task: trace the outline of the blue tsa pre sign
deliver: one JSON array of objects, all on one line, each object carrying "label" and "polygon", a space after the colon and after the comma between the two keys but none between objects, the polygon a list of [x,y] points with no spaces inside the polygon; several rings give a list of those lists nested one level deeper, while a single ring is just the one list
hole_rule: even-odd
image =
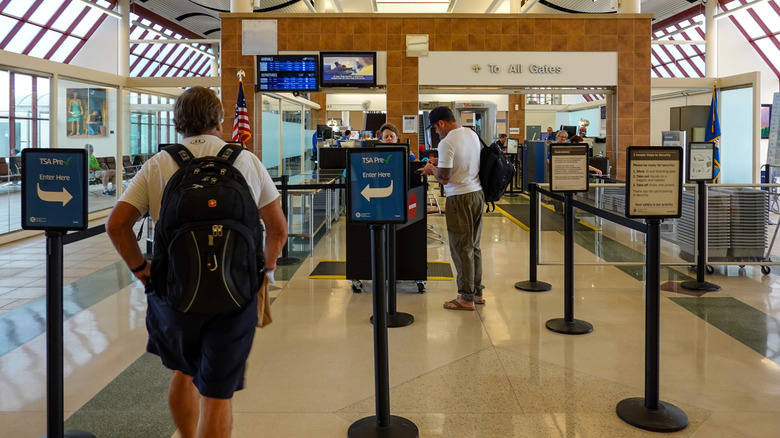
[{"label": "blue tsa pre sign", "polygon": [[22,228],[28,230],[83,230],[87,228],[87,170],[86,166],[87,160],[86,149],[33,149],[29,148],[22,151]]},{"label": "blue tsa pre sign", "polygon": [[383,147],[367,149],[352,149],[348,150],[347,171],[347,208],[349,221],[363,223],[405,223],[407,216],[407,207],[408,153],[406,147]]}]

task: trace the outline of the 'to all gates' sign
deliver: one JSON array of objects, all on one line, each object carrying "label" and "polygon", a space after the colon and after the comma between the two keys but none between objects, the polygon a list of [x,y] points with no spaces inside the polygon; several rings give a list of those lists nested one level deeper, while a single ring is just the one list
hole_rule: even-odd
[{"label": "'to all gates' sign", "polygon": [[348,150],[347,175],[347,208],[350,221],[364,223],[405,223],[407,219],[407,209],[408,153],[405,147],[379,147],[370,149],[352,149]]},{"label": "'to all gates' sign", "polygon": [[23,149],[22,154],[22,228],[26,230],[84,230],[87,226],[87,188],[86,149]]}]

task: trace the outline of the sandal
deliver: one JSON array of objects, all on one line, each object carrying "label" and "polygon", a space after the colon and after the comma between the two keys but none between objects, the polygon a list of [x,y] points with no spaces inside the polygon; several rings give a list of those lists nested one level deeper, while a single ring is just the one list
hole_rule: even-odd
[{"label": "sandal", "polygon": [[466,307],[460,304],[457,300],[458,299],[454,299],[444,303],[444,308],[450,310],[459,310],[470,311],[474,311],[477,309],[474,307]]},{"label": "sandal", "polygon": [[485,299],[480,297],[481,299],[478,300],[476,296],[474,302],[477,305],[483,305],[487,302],[486,301]]}]

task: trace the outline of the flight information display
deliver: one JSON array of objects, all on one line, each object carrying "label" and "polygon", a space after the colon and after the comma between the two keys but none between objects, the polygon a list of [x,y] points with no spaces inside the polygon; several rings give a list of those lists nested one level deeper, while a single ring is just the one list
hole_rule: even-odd
[{"label": "flight information display", "polygon": [[318,70],[319,58],[317,54],[311,55],[279,55],[257,56],[257,92],[268,91],[318,91]]}]

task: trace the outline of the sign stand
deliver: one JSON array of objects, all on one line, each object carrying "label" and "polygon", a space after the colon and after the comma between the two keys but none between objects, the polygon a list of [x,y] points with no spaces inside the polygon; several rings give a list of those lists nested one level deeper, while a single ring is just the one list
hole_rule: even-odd
[{"label": "sign stand", "polygon": [[708,236],[706,211],[707,207],[707,189],[704,181],[697,181],[697,231],[696,235],[697,243],[697,275],[696,280],[682,282],[681,286],[686,289],[699,291],[716,292],[721,290],[721,286],[706,281],[705,276],[707,253],[707,246]]},{"label": "sign stand", "polygon": [[571,192],[566,192],[565,196],[564,239],[564,318],[551,319],[546,322],[546,327],[551,331],[564,334],[586,334],[593,331],[593,326],[589,322],[581,320],[574,319],[574,239],[573,224],[574,218],[572,201],[573,197]]},{"label": "sign stand", "polygon": [[407,219],[406,189],[408,181],[408,150],[401,147],[350,149],[347,156],[347,209],[349,222],[368,223],[370,227],[372,258],[373,316],[376,415],[359,419],[348,428],[348,438],[378,437],[387,438],[417,438],[420,432],[414,423],[402,417],[390,415],[389,392],[388,338],[387,333],[388,321],[386,287],[387,254],[386,227],[394,228],[394,224],[405,223]]},{"label": "sign stand", "polygon": [[626,216],[632,218],[645,218],[647,224],[646,245],[645,292],[646,297],[645,358],[645,396],[625,399],[617,404],[616,411],[619,417],[632,426],[656,432],[672,432],[684,429],[688,424],[688,416],[676,406],[659,400],[660,324],[660,219],[681,217],[682,147],[642,147],[630,146],[627,151]]},{"label": "sign stand", "polygon": [[22,166],[25,170],[22,176],[22,228],[26,230],[44,230],[46,235],[46,335],[47,357],[46,361],[47,383],[47,437],[96,438],[92,433],[76,430],[64,431],[64,401],[63,388],[64,382],[63,359],[64,353],[63,336],[63,236],[67,230],[85,230],[87,226],[87,193],[86,170],[87,157],[85,149],[35,149],[30,148],[22,150]]},{"label": "sign stand", "polygon": [[550,189],[554,192],[564,192],[565,196],[564,221],[564,318],[552,319],[546,322],[547,329],[557,333],[577,335],[593,332],[593,326],[589,322],[574,319],[574,217],[573,196],[574,192],[587,191],[589,186],[588,169],[588,153],[586,144],[551,144],[550,149]]},{"label": "sign stand", "polygon": [[353,423],[348,430],[348,438],[366,437],[399,438],[415,438],[419,436],[418,428],[409,420],[402,417],[390,415],[389,396],[389,376],[388,353],[387,318],[385,302],[385,254],[386,250],[385,233],[385,225],[381,224],[370,225],[372,253],[372,264],[374,324],[375,400],[376,410],[376,415],[363,418]]},{"label": "sign stand", "polygon": [[529,263],[530,279],[525,281],[520,281],[515,284],[516,289],[532,292],[542,292],[551,290],[551,284],[537,280],[537,268],[538,260],[539,238],[538,232],[539,226],[539,199],[536,183],[531,183],[529,187],[531,211],[530,218],[530,246]]},{"label": "sign stand", "polygon": [[688,147],[688,181],[697,181],[697,220],[696,231],[697,253],[697,276],[696,280],[682,282],[681,287],[691,290],[713,292],[722,290],[719,285],[705,281],[705,272],[706,268],[708,235],[707,212],[708,207],[706,181],[712,181],[714,177],[714,143],[709,142],[703,143],[692,143]]},{"label": "sign stand", "polygon": [[660,318],[660,220],[651,218],[648,222],[647,239],[646,286],[645,371],[645,396],[624,399],[617,404],[616,409],[617,415],[627,423],[640,428],[657,432],[672,432],[684,429],[688,424],[688,417],[681,409],[672,404],[659,400]]},{"label": "sign stand", "polygon": [[64,353],[63,340],[63,235],[64,231],[46,231],[47,259],[46,297],[47,353],[47,433],[45,437],[88,438],[97,438],[92,434],[86,431],[74,430],[64,431],[64,404],[63,387],[64,383],[63,360]]}]

